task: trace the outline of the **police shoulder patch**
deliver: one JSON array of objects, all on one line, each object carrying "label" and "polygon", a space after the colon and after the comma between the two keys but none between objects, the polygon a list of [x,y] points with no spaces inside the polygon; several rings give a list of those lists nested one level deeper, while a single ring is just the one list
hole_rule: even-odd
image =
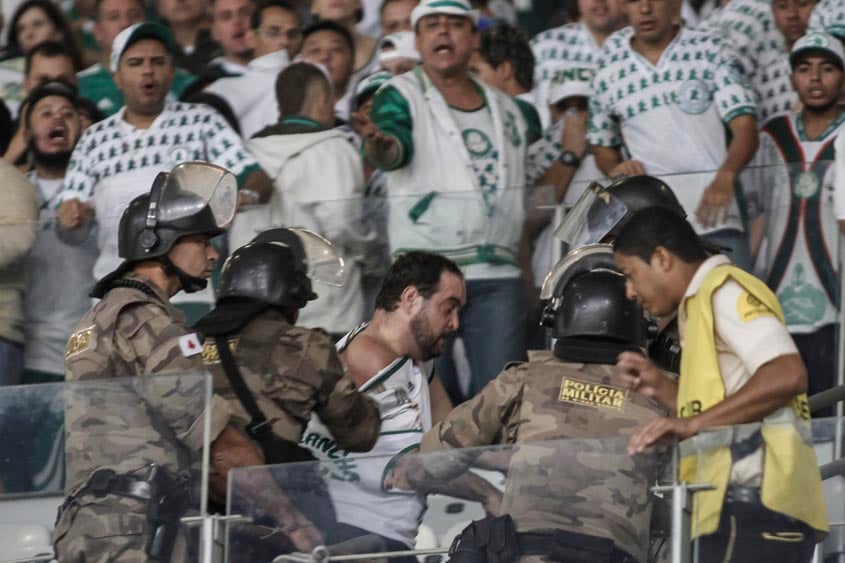
[{"label": "police shoulder patch", "polygon": [[183,356],[188,357],[201,353],[203,349],[198,337],[196,333],[190,333],[179,338],[178,343]]},{"label": "police shoulder patch", "polygon": [[[204,364],[215,364],[220,363],[220,357],[218,349],[215,342],[211,340],[209,340],[204,343],[202,348],[201,357]],[[233,354],[237,350],[238,339],[229,340],[229,348]]]},{"label": "police shoulder patch", "polygon": [[559,401],[594,407],[616,410],[623,412],[628,393],[628,390],[615,386],[582,381],[571,378],[564,377],[560,388]]},{"label": "police shoulder patch", "polygon": [[70,358],[75,355],[88,350],[92,348],[93,344],[93,332],[96,327],[93,325],[74,333],[69,337],[66,349],[65,356],[66,359]]},{"label": "police shoulder patch", "polygon": [[738,315],[741,321],[746,323],[762,316],[774,316],[774,312],[769,309],[764,303],[747,291],[743,291],[738,298],[736,306]]}]

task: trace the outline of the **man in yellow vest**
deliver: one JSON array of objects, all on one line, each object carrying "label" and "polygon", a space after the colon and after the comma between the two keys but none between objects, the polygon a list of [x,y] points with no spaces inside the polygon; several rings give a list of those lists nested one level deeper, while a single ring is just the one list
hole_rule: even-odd
[{"label": "man in yellow vest", "polygon": [[[725,255],[709,255],[689,223],[667,209],[656,207],[638,211],[621,229],[614,243],[614,260],[626,278],[626,293],[654,316],[662,317],[677,311],[682,349],[680,378],[673,382],[642,355],[626,352],[619,356],[617,368],[626,375],[631,388],[668,406],[677,416],[656,419],[636,429],[629,442],[629,454],[642,452],[658,442],[669,439],[685,440],[711,427],[761,423],[735,432],[714,433],[705,449],[681,443],[680,481],[713,483],[715,490],[695,494],[692,536],[699,541],[699,561],[758,561],[805,562],[811,559],[815,543],[825,537],[828,527],[817,463],[812,449],[806,395],[807,373],[798,351],[786,328],[777,298],[762,281],[732,265]],[[711,439],[715,436],[725,436],[722,442]]]}]

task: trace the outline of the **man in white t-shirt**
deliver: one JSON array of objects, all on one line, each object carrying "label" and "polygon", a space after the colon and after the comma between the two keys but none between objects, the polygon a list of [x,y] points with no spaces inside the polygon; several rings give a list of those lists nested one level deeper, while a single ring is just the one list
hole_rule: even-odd
[{"label": "man in white t-shirt", "polygon": [[[129,27],[116,37],[112,50],[111,66],[117,84],[123,91],[127,103],[118,113],[88,129],[81,138],[73,154],[61,191],[57,196],[57,220],[66,240],[77,239],[90,229],[92,215],[97,219],[99,256],[93,274],[99,279],[115,269],[121,262],[117,253],[117,229],[121,213],[133,198],[147,190],[159,172],[171,170],[176,164],[188,161],[206,161],[226,168],[237,176],[242,189],[239,195],[241,204],[264,203],[269,197],[271,188],[269,179],[245,150],[239,137],[216,112],[205,106],[165,102],[174,72],[172,54],[176,47],[169,30],[160,24],[144,23]],[[211,304],[213,299],[209,289],[204,294],[193,297],[191,301]]]},{"label": "man in white t-shirt", "polygon": [[543,127],[548,127],[552,121],[548,107],[551,103],[550,92],[553,86],[566,80],[564,73],[573,68],[594,70],[597,58],[606,39],[614,32],[624,26],[624,16],[620,10],[618,0],[578,0],[579,21],[542,32],[531,39],[531,46],[535,56],[534,94]]},{"label": "man in white t-shirt", "polygon": [[[360,391],[377,402],[382,423],[379,438],[372,450],[364,454],[355,454],[339,448],[325,425],[314,415],[300,443],[309,448],[319,460],[334,460],[329,480],[329,489],[337,514],[338,524],[333,531],[333,541],[342,541],[371,533],[381,535],[388,551],[413,549],[418,528],[425,506],[424,490],[408,490],[403,456],[418,449],[423,434],[450,412],[451,404],[437,376],[432,374],[427,363],[443,352],[450,334],[459,327],[458,314],[467,297],[462,273],[456,264],[445,257],[425,252],[410,252],[399,257],[387,273],[376,300],[376,308],[371,321],[358,326],[339,341],[337,347],[346,372]],[[443,486],[442,493],[483,502],[488,511],[496,512],[502,495],[488,483],[469,474]],[[391,560],[411,563],[417,559],[411,557]]]},{"label": "man in white t-shirt", "polygon": [[[657,176],[684,174],[672,181],[676,194],[698,232],[713,242],[731,248],[735,262],[750,268],[750,252],[735,192],[738,176],[753,156],[758,144],[755,96],[739,69],[736,56],[718,35],[683,28],[678,24],[680,0],[657,2],[642,0],[625,3],[625,10],[632,25],[607,40],[593,81],[588,138],[599,167],[607,176],[646,174]],[[623,154],[623,145],[630,155],[628,160]]]}]

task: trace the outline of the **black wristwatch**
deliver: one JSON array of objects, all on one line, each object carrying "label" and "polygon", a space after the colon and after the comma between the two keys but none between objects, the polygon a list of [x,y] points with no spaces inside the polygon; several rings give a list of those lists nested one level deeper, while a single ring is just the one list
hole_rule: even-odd
[{"label": "black wristwatch", "polygon": [[563,151],[558,158],[558,159],[563,165],[572,167],[577,169],[580,165],[581,159],[576,156],[574,152],[570,151]]}]

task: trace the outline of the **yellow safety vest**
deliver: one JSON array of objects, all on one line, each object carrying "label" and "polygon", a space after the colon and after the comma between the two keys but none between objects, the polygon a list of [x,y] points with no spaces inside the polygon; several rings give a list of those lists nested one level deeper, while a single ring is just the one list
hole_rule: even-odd
[{"label": "yellow safety vest", "polygon": [[[726,391],[717,359],[712,302],[712,294],[730,278],[740,284],[748,292],[740,298],[749,301],[744,305],[749,314],[773,313],[783,322],[783,314],[776,297],[762,281],[735,266],[726,264],[715,268],[707,275],[698,291],[683,302],[687,317],[677,399],[678,417],[689,417],[704,411],[725,399]],[[803,392],[795,398],[789,408],[793,411],[792,422],[763,424],[761,431],[764,443],[761,501],[769,509],[789,516],[805,523],[817,531],[817,541],[826,535],[828,525],[817,462],[813,448],[801,435],[796,425],[806,424],[809,431],[809,413],[806,396]],[[695,454],[681,458],[680,481],[715,484],[716,490],[695,493],[692,537],[713,533],[717,528],[731,469],[731,452],[726,446],[702,449]]]}]

